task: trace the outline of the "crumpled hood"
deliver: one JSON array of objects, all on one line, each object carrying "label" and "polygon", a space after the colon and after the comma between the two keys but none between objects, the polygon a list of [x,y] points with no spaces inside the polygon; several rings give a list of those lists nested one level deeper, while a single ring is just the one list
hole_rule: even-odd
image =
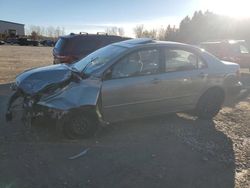
[{"label": "crumpled hood", "polygon": [[56,64],[58,65],[53,65],[44,67],[36,68],[28,70],[22,73],[16,77],[16,86],[20,89],[25,93],[29,95],[33,95],[39,92],[45,88],[50,85],[55,84],[61,83],[71,78],[72,72],[68,66],[63,64]]}]

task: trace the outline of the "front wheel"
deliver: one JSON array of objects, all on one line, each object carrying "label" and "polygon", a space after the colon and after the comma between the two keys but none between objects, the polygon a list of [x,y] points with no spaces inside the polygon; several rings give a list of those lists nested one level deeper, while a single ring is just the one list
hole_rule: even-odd
[{"label": "front wheel", "polygon": [[211,119],[215,116],[217,115],[221,108],[224,101],[224,94],[223,90],[219,89],[215,88],[217,89],[211,89],[204,93],[199,100],[195,111],[197,116],[202,119]]},{"label": "front wheel", "polygon": [[92,114],[88,113],[72,113],[68,115],[63,123],[63,132],[65,136],[71,139],[83,138],[87,138],[93,135],[96,131],[98,126],[98,122],[96,118]]}]

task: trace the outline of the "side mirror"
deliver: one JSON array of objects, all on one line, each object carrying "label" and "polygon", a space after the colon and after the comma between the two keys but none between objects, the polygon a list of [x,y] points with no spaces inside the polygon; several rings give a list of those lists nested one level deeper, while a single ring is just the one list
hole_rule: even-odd
[{"label": "side mirror", "polygon": [[113,70],[109,69],[104,73],[103,80],[108,80],[112,78],[112,71]]}]

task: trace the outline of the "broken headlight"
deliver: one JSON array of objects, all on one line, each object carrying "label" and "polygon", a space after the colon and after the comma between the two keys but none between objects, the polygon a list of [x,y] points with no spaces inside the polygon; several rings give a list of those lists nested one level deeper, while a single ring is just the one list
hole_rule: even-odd
[{"label": "broken headlight", "polygon": [[10,87],[12,89],[10,90],[16,91],[18,88],[16,82],[12,83]]},{"label": "broken headlight", "polygon": [[25,108],[29,108],[33,107],[33,106],[35,103],[35,99],[30,97],[26,97],[25,99],[24,97],[23,106]]}]

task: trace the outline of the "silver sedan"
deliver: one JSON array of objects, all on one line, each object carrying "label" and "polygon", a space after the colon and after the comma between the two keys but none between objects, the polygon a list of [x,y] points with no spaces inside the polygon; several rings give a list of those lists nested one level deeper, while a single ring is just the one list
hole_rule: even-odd
[{"label": "silver sedan", "polygon": [[27,71],[18,76],[14,85],[15,94],[11,97],[6,115],[7,119],[11,119],[12,115],[12,104],[18,97],[23,97],[25,114],[27,119],[32,122],[39,117],[56,119],[57,123],[68,136],[73,137],[85,137],[93,134],[101,122],[113,122],[135,118],[175,112],[191,112],[200,118],[213,118],[220,110],[224,100],[227,95],[236,93],[240,90],[241,84],[239,80],[240,74],[238,64],[227,62],[222,62],[212,55],[201,49],[190,45],[178,43],[156,41],[149,39],[134,39],[112,44],[96,51],[72,65],[59,64]]}]

